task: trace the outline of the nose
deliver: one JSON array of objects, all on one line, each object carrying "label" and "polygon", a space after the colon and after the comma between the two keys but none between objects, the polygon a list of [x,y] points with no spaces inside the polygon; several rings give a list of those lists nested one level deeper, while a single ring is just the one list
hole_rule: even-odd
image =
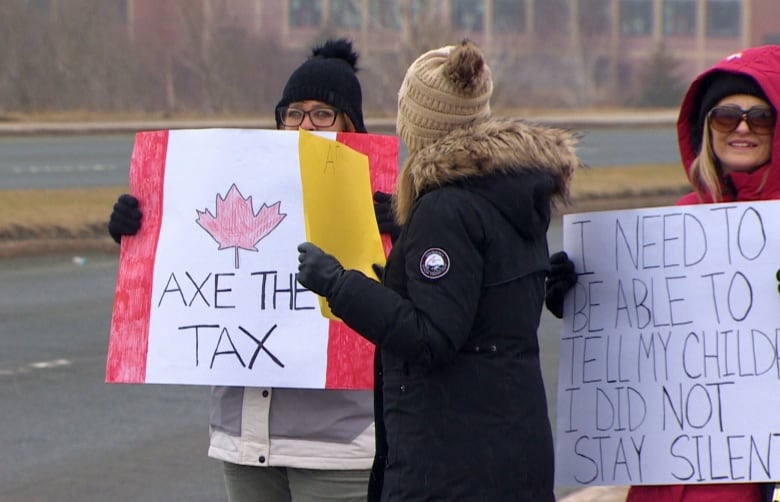
[{"label": "nose", "polygon": [[747,133],[751,132],[751,130],[749,126],[747,121],[747,117],[743,115],[735,130],[742,133]]},{"label": "nose", "polygon": [[311,120],[310,114],[306,113],[302,122],[299,127],[300,128],[309,131],[313,131],[317,129],[314,125]]}]

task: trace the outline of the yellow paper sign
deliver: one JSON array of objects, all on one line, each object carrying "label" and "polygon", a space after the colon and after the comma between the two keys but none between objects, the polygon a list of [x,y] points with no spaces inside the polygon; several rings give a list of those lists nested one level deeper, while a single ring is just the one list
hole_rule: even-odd
[{"label": "yellow paper sign", "polygon": [[[385,257],[373,206],[368,157],[341,143],[324,138],[304,130],[299,130],[299,152],[306,239],[336,257],[345,268],[357,270],[372,278],[376,278],[372,268],[373,263],[384,265]],[[320,297],[321,312],[326,318],[337,319],[330,310],[325,299]]]}]

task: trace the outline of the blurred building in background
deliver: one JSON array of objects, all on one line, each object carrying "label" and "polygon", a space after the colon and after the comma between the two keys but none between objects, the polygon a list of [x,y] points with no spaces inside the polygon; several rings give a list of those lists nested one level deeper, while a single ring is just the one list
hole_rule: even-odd
[{"label": "blurred building in background", "polygon": [[[271,106],[288,74],[307,54],[310,47],[330,35],[352,38],[360,54],[367,113],[393,114],[397,89],[407,65],[423,51],[466,38],[474,39],[489,55],[496,85],[494,104],[500,108],[638,106],[675,106],[692,76],[719,59],[746,47],[780,42],[780,0],[4,0],[0,5],[0,24],[9,5],[16,3],[25,14],[34,13],[52,23],[52,29],[36,32],[57,36],[48,50],[55,53],[54,63],[64,65],[67,74],[78,70],[62,56],[68,48],[98,53],[104,66],[113,64],[109,52],[126,57],[122,69],[92,71],[92,78],[79,77],[105,101],[111,92],[130,92],[139,85],[147,85],[148,95],[111,106],[122,108],[137,104],[147,110],[159,107],[172,114],[187,110],[211,113],[251,112]],[[86,23],[86,18],[107,31],[103,39]],[[97,85],[92,80],[102,75],[111,82]],[[0,64],[0,99],[3,95],[3,68]],[[81,38],[76,41],[64,41],[68,36]],[[89,65],[98,68],[98,62],[91,59]]]},{"label": "blurred building in background", "polygon": [[[777,0],[244,0],[201,0],[203,9],[223,8],[230,12],[237,28],[275,38],[283,50],[303,51],[325,33],[344,35],[353,38],[366,61],[382,61],[380,68],[401,70],[422,51],[465,37],[479,42],[517,86],[541,86],[555,92],[570,85],[552,85],[551,81],[567,79],[590,93],[586,101],[599,102],[618,95],[630,99],[636,92],[643,68],[656,57],[667,58],[677,65],[680,79],[686,81],[717,60],[743,47],[780,42],[780,7]],[[160,0],[127,0],[131,21],[157,10]],[[137,36],[143,36],[137,25],[130,29]],[[515,71],[502,68],[507,65],[515,67]]]}]

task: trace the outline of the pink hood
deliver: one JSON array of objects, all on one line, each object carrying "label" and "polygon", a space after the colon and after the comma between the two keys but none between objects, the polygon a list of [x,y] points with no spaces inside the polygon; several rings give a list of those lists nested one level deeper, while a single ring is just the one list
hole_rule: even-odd
[{"label": "pink hood", "polygon": [[[745,74],[753,78],[760,86],[774,108],[780,112],[780,45],[768,45],[746,49],[726,57],[699,75],[691,84],[683,99],[677,123],[678,141],[683,165],[689,178],[691,165],[697,154],[693,149],[691,138],[691,131],[696,129],[696,123],[698,119],[700,91],[703,82],[715,72],[724,72]],[[768,164],[751,173],[735,173],[730,176],[737,191],[737,200],[755,200],[780,199],[780,128],[776,126],[774,133],[771,159]],[[696,198],[689,195],[684,198],[686,203],[693,203]]]}]

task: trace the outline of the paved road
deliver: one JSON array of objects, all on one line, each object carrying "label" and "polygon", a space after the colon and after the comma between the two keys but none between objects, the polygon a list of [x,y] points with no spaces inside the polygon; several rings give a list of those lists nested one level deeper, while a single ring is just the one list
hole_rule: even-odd
[{"label": "paved road", "polygon": [[165,501],[219,501],[225,499],[218,462],[207,459],[207,389],[203,387],[169,386],[109,385],[104,383],[105,359],[117,263],[116,256],[90,256],[85,266],[75,264],[70,256],[54,256],[0,261],[0,453],[0,501],[19,502],[61,500],[91,502],[112,500]]},{"label": "paved road", "polygon": [[51,136],[0,137],[0,189],[25,188],[41,189],[50,188],[119,186],[127,184],[128,170],[133,144],[133,136],[128,134],[113,134],[107,135]]},{"label": "paved road", "polygon": [[[91,255],[82,266],[70,256],[50,256],[0,261],[0,421],[3,425],[0,442],[0,500],[6,502],[46,500],[78,500],[83,502],[113,500],[170,501],[219,501],[225,499],[218,463],[207,458],[207,389],[199,386],[109,385],[104,383],[105,360],[117,266],[117,255]],[[559,321],[545,312],[540,333],[543,367],[552,419],[555,424]],[[552,250],[560,249],[560,227],[557,221],[550,232]],[[559,497],[572,493],[573,489],[558,489]]]}]

